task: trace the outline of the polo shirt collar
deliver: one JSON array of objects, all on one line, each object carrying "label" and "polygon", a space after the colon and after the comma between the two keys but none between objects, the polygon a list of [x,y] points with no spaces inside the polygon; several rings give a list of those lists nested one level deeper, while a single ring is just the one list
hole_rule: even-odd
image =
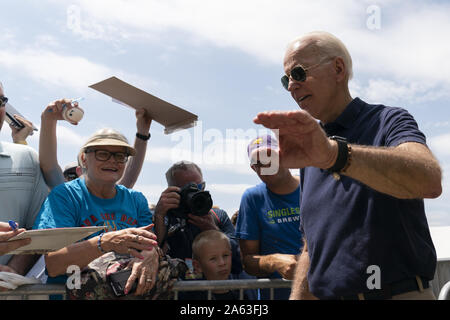
[{"label": "polo shirt collar", "polygon": [[357,119],[360,112],[365,102],[358,98],[354,98],[348,105],[340,115],[335,121],[327,124],[320,123],[325,132],[330,133],[335,132],[340,130],[338,129],[347,129],[352,127]]}]

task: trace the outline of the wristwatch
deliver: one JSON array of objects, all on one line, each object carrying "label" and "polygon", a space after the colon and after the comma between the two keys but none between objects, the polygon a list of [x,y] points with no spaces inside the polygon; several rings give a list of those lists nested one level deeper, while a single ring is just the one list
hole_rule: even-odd
[{"label": "wristwatch", "polygon": [[331,167],[326,170],[331,172],[336,180],[340,180],[340,173],[346,170],[350,164],[351,160],[351,147],[347,142],[346,138],[338,136],[332,136],[328,138],[334,140],[338,143],[338,153],[337,158],[335,164]]}]

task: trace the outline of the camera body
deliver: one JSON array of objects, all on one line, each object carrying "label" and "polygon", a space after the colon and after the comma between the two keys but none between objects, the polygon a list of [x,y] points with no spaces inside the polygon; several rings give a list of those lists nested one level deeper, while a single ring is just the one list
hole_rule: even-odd
[{"label": "camera body", "polygon": [[178,208],[168,210],[168,215],[179,218],[183,218],[187,219],[187,214],[192,214],[198,216],[203,216],[209,213],[212,207],[213,202],[211,197],[209,191],[200,191],[195,183],[189,183],[181,188],[180,193],[180,203]]}]

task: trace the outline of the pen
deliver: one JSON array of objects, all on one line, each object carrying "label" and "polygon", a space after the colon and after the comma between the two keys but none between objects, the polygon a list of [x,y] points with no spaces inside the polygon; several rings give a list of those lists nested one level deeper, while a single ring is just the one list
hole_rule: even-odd
[{"label": "pen", "polygon": [[[84,100],[84,97],[78,97],[80,98],[72,99],[70,103],[72,107],[76,107],[76,104],[80,103],[79,102]],[[67,105],[65,102],[62,106],[63,108],[67,107]],[[52,109],[48,109],[48,112],[53,112],[53,110]]]},{"label": "pen", "polygon": [[17,225],[16,222],[15,222],[11,220],[8,221],[8,222],[13,231],[17,229]]},{"label": "pen", "polygon": [[[76,103],[77,105],[80,101],[84,100],[84,97],[78,97],[80,98],[72,99],[70,103],[72,107],[76,107]],[[64,102],[63,107],[63,108],[67,106],[66,105]]]}]

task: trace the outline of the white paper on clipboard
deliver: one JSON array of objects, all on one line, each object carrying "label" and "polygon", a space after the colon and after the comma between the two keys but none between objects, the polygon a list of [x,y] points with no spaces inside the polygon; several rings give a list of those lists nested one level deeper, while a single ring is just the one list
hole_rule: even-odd
[{"label": "white paper on clipboard", "polygon": [[43,254],[49,252],[58,250],[78,241],[106,228],[103,226],[95,226],[93,227],[80,227],[62,228],[46,229],[28,230],[14,237],[9,239],[9,241],[31,238],[32,240],[30,244],[19,248],[7,254]]}]

